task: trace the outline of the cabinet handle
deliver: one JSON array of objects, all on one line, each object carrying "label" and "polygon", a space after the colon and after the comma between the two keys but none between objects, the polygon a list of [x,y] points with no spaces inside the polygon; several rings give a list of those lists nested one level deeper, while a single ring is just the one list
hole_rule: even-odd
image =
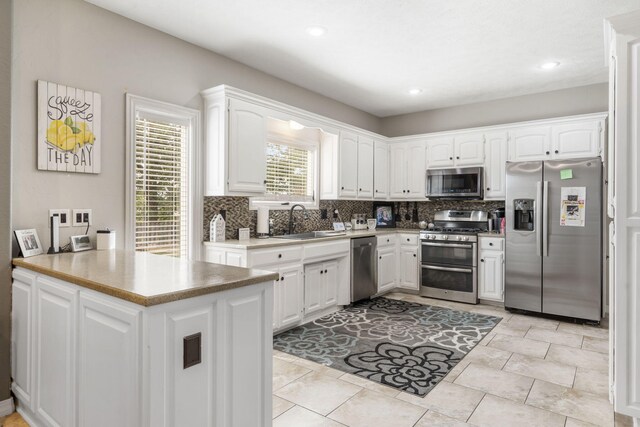
[{"label": "cabinet handle", "polygon": [[323,270],[320,270],[320,274],[323,274]]},{"label": "cabinet handle", "polygon": [[451,160],[453,160],[453,157],[448,158]]},{"label": "cabinet handle", "polygon": [[376,188],[375,192],[378,193],[378,190]]},{"label": "cabinet handle", "polygon": [[324,271],[325,275],[327,272],[326,268]]},{"label": "cabinet handle", "polygon": [[406,193],[406,190],[403,190],[403,193]]},{"label": "cabinet handle", "polygon": [[381,255],[379,258],[380,259],[382,259]]},{"label": "cabinet handle", "polygon": [[387,243],[388,242],[391,240],[387,239]]},{"label": "cabinet handle", "polygon": [[491,246],[493,246],[493,243],[491,242],[488,244]]},{"label": "cabinet handle", "polygon": [[488,191],[490,191],[490,188],[488,187],[485,189]]},{"label": "cabinet handle", "polygon": [[278,258],[282,258],[282,254],[278,254]]},{"label": "cabinet handle", "polygon": [[[344,186],[343,187],[342,185],[341,190],[344,190]],[[547,152],[547,154],[548,154],[548,153]]]},{"label": "cabinet handle", "polygon": [[483,262],[486,260],[482,259],[479,261]]},{"label": "cabinet handle", "polygon": [[456,159],[460,159],[460,157],[458,156],[456,156]]},{"label": "cabinet handle", "polygon": [[559,150],[555,150],[555,154],[558,154],[559,152]]},{"label": "cabinet handle", "polygon": [[266,179],[262,182],[265,184],[267,184],[267,180]]},{"label": "cabinet handle", "polygon": [[359,191],[362,191],[362,188],[359,188]]},{"label": "cabinet handle", "polygon": [[407,242],[410,242],[410,238],[407,238]]},{"label": "cabinet handle", "polygon": [[280,280],[283,281],[284,281],[285,277],[284,279],[284,275],[283,278],[282,276]]},{"label": "cabinet handle", "polygon": [[548,151],[546,151],[546,155],[549,155],[551,153]]},{"label": "cabinet handle", "polygon": [[417,257],[417,255],[415,254],[413,254],[413,257]]}]

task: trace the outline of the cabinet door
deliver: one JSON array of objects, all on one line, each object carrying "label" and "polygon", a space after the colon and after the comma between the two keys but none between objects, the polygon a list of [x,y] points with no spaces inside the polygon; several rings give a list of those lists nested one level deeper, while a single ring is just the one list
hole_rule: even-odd
[{"label": "cabinet door", "polygon": [[264,194],[265,190],[266,164],[266,110],[248,102],[230,99],[229,110],[228,148],[229,152],[228,165],[228,187],[231,192]]},{"label": "cabinet door", "polygon": [[357,135],[347,132],[340,132],[339,151],[339,161],[340,165],[339,174],[339,183],[340,187],[338,193],[340,197],[349,198],[356,198],[358,191],[358,167],[358,146]]},{"label": "cabinet door", "polygon": [[324,285],[323,281],[324,277],[324,265],[320,263],[304,266],[304,308],[305,316],[321,309],[324,307]]},{"label": "cabinet door", "polygon": [[221,264],[225,264],[225,250],[217,248],[205,247],[205,261],[211,263]]},{"label": "cabinet door", "polygon": [[278,285],[281,289],[281,318],[280,327],[284,328],[298,324],[302,319],[304,299],[303,277],[302,266],[294,266],[292,267],[284,268],[280,270],[280,280]]},{"label": "cabinet door", "polygon": [[279,330],[281,328],[282,310],[281,305],[282,307],[281,299],[282,301],[282,295],[281,282],[278,278],[274,283],[273,290],[273,307],[272,328],[274,332]]},{"label": "cabinet door", "polygon": [[75,373],[77,366],[76,358],[77,298],[77,292],[71,287],[39,277],[37,281],[36,314],[36,346],[35,344],[36,370],[35,399],[37,415],[48,422],[49,426],[75,426],[75,404],[76,400]]},{"label": "cabinet door", "polygon": [[374,142],[372,138],[361,137],[358,140],[357,170],[358,178],[358,198],[369,199],[373,199],[374,171]]},{"label": "cabinet door", "polygon": [[390,154],[390,167],[391,175],[390,196],[392,199],[407,198],[407,176],[405,160],[405,144],[391,144],[389,152]]},{"label": "cabinet door", "polygon": [[374,199],[387,199],[389,196],[389,183],[390,179],[389,170],[389,148],[387,143],[380,141],[375,141],[374,162]]},{"label": "cabinet door", "polygon": [[553,152],[552,157],[555,159],[565,159],[595,157],[600,155],[600,133],[599,121],[591,121],[587,122],[573,123],[553,126],[552,131]]},{"label": "cabinet door", "polygon": [[551,128],[548,126],[534,126],[516,129],[511,133],[509,153],[509,159],[513,161],[546,160],[550,159],[551,141]]},{"label": "cabinet door", "polygon": [[337,305],[338,285],[339,278],[338,275],[338,261],[330,261],[324,263],[324,270],[323,274],[324,288],[325,292],[324,294],[323,307],[328,307],[332,306]]},{"label": "cabinet door", "polygon": [[125,307],[95,296],[82,295],[79,302],[78,365],[78,421],[80,426],[97,426],[101,425],[120,426],[132,426],[141,424],[141,407],[139,399],[141,392],[139,359],[141,355],[139,328],[141,311]]},{"label": "cabinet door", "polygon": [[485,168],[484,172],[485,180],[485,186],[484,199],[499,199],[504,200],[506,196],[506,164],[508,148],[508,135],[505,131],[486,134],[485,153]]},{"label": "cabinet door", "polygon": [[451,137],[445,137],[439,138],[430,139],[427,144],[427,164],[429,168],[451,167],[454,165],[453,138]]},{"label": "cabinet door", "polygon": [[482,166],[484,163],[484,138],[483,134],[467,134],[455,137],[454,142],[455,166]]},{"label": "cabinet door", "polygon": [[415,290],[418,290],[418,247],[400,246],[400,278],[399,287]]},{"label": "cabinet door", "polygon": [[11,374],[13,381],[12,387],[21,404],[27,406],[33,411],[33,401],[32,397],[34,374],[33,364],[34,358],[33,341],[34,337],[33,330],[33,302],[35,291],[35,284],[36,276],[21,270],[13,270],[11,322],[12,331],[11,336]]},{"label": "cabinet door", "polygon": [[479,279],[479,287],[478,291],[480,299],[488,299],[498,301],[503,301],[504,277],[503,269],[504,267],[503,263],[504,257],[503,252],[499,251],[481,251],[480,252]]},{"label": "cabinet door", "polygon": [[378,284],[378,292],[383,292],[391,289],[395,287],[396,275],[396,251],[394,247],[389,248],[379,249],[377,252],[378,258],[377,262]]},{"label": "cabinet door", "polygon": [[407,168],[405,172],[407,176],[407,193],[411,199],[421,198],[425,198],[426,174],[426,143],[418,141],[408,144],[406,151],[407,164]]}]

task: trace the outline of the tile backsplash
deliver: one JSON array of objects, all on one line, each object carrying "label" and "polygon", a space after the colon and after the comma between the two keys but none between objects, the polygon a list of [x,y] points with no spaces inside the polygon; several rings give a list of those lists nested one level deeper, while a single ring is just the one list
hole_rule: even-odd
[{"label": "tile backsplash", "polygon": [[[250,228],[252,237],[256,237],[257,211],[249,209],[249,199],[245,197],[204,197],[204,240],[209,241],[209,223],[212,217],[222,210],[226,211],[226,238],[231,239],[238,239],[238,228]],[[343,220],[349,221],[353,213],[365,213],[369,217],[373,217],[373,201],[329,200],[320,200],[320,209],[308,209],[308,219],[302,219],[302,213],[296,209],[295,217],[297,221],[295,232],[332,229],[333,209],[338,209]],[[417,202],[418,212],[418,220],[431,222],[436,211],[448,209],[481,210],[488,211],[499,208],[504,208],[504,201],[424,201]],[[418,228],[418,223],[405,219],[405,213],[411,215],[415,202],[396,202],[396,206],[399,206],[400,220],[396,224],[396,228]],[[288,229],[289,210],[270,211],[269,217],[274,220],[275,234],[282,234]],[[327,219],[320,218],[322,209],[327,209]]]}]

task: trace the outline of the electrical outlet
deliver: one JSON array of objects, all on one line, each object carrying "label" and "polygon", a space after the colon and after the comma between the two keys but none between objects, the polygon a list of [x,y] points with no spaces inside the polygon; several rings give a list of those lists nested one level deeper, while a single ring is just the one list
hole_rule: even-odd
[{"label": "electrical outlet", "polygon": [[58,214],[58,215],[60,219],[60,227],[70,227],[71,221],[70,214],[70,210],[68,209],[49,209],[48,215],[48,219],[47,223],[49,228],[50,226],[50,219],[54,214]]},{"label": "electrical outlet", "polygon": [[73,226],[86,226],[92,223],[92,209],[73,209]]}]

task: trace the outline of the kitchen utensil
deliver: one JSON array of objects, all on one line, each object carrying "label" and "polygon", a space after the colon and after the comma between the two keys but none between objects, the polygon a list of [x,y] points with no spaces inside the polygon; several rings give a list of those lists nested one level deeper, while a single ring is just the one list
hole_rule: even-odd
[{"label": "kitchen utensil", "polygon": [[369,218],[371,219],[367,219],[367,226],[369,230],[374,230],[376,227],[376,219],[374,218]]},{"label": "kitchen utensil", "polygon": [[417,223],[419,222],[418,215],[418,211],[417,202],[414,201],[414,206],[412,216],[412,222]]},{"label": "kitchen utensil", "polygon": [[409,213],[409,202],[406,202],[405,207],[405,215],[404,219],[407,221],[410,221],[411,219],[411,215]]}]

